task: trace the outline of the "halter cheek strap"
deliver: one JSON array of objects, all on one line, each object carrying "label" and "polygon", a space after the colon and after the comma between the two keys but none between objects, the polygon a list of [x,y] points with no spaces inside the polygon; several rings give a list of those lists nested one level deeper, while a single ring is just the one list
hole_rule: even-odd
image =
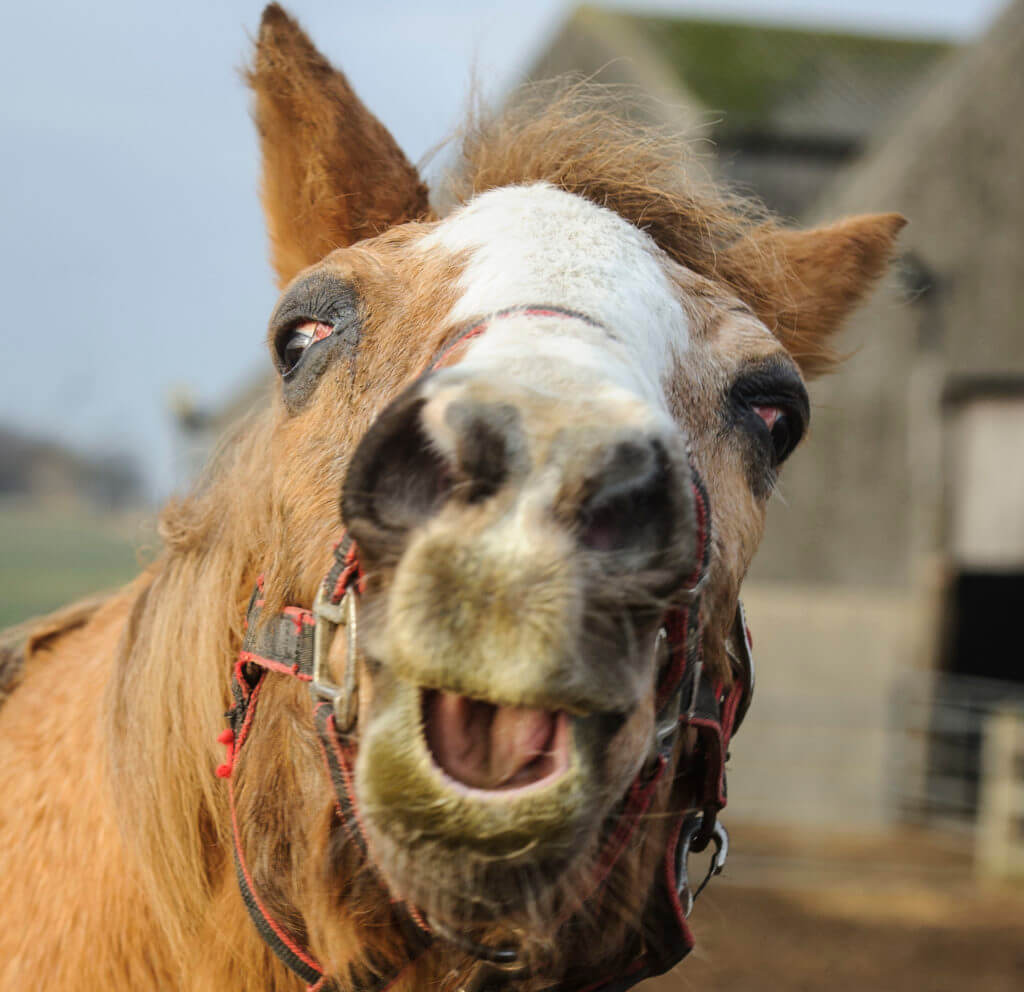
[{"label": "halter cheek strap", "polygon": [[[313,717],[322,757],[333,788],[337,816],[365,859],[369,855],[360,822],[352,782],[356,752],[356,741],[341,731],[338,720],[339,701],[322,698],[325,687],[315,683],[319,658],[326,656],[336,622],[328,632],[323,616],[341,608],[350,588],[356,594],[362,581],[352,542],[346,535],[334,547],[334,563],[323,583],[316,603],[324,608],[321,614],[298,607],[288,607],[267,622],[261,622],[264,605],[262,576],[258,581],[248,607],[245,638],[232,672],[231,688],[234,704],[226,715],[229,726],[217,739],[227,748],[225,760],[215,772],[228,782],[236,876],[243,902],[261,937],[279,959],[307,983],[307,992],[329,992],[336,987],[304,942],[303,936],[291,933],[275,919],[260,898],[247,864],[238,818],[234,782],[237,758],[248,739],[267,674],[274,673],[297,679],[309,685],[314,702]],[[431,943],[430,932],[417,916],[400,913],[395,905],[396,920],[405,935],[410,952],[410,962],[396,972],[369,973],[363,969],[348,976],[358,992],[386,992]]]}]

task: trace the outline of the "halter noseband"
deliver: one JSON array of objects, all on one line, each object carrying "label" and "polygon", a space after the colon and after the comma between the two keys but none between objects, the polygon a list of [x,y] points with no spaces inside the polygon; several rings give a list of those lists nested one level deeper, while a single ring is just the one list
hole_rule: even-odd
[{"label": "halter noseband", "polygon": [[[730,687],[705,677],[699,618],[699,589],[709,558],[710,514],[704,486],[694,470],[692,483],[697,512],[699,546],[695,570],[685,587],[693,592],[686,604],[668,610],[655,641],[655,661],[667,654],[658,678],[654,742],[644,766],[629,787],[595,863],[590,895],[601,887],[634,834],[671,759],[682,727],[695,729],[702,761],[675,773],[679,782],[703,773],[701,782],[686,781],[697,801],[679,812],[643,914],[641,947],[630,965],[619,976],[595,981],[593,976],[572,977],[555,987],[561,992],[624,992],[642,980],[664,973],[689,953],[695,943],[686,921],[696,899],[712,876],[722,871],[728,850],[728,836],[716,815],[726,803],[725,772],[728,744],[749,708],[754,682],[750,635],[741,604],[737,608],[728,655],[734,672]],[[228,753],[216,774],[228,780],[237,878],[243,900],[261,936],[282,962],[307,983],[308,992],[327,992],[331,981],[310,951],[275,921],[258,896],[244,856],[236,809],[233,773],[237,756],[248,738],[266,673],[277,672],[307,682],[312,697],[314,722],[339,816],[348,834],[364,856],[370,858],[353,787],[358,701],[358,598],[364,584],[355,546],[346,533],[333,548],[334,560],[311,610],[289,606],[276,616],[263,621],[262,578],[250,600],[243,645],[233,669],[231,688],[234,704],[227,714],[230,727],[219,736]],[[439,937],[479,961],[464,992],[487,992],[524,975],[515,948],[489,948],[457,933],[430,926],[414,907],[394,902],[395,917],[407,940],[410,965]],[[341,685],[328,679],[327,655],[339,628],[344,626],[349,646]],[[711,843],[715,846],[706,876],[694,890],[688,878],[688,856]],[[408,965],[391,974],[350,976],[360,992],[384,992],[402,975]],[[547,306],[505,310],[490,319],[514,314],[571,316],[590,321],[581,315]],[[430,364],[438,368],[453,349],[488,326],[487,320],[468,328]]]}]

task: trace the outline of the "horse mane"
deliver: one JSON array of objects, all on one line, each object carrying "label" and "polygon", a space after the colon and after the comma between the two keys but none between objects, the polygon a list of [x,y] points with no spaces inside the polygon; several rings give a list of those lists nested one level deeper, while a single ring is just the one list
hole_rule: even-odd
[{"label": "horse mane", "polygon": [[256,576],[267,558],[272,519],[266,443],[274,410],[270,407],[245,417],[226,433],[190,493],[170,500],[159,516],[159,531],[164,550],[129,590],[133,601],[119,645],[106,701],[107,759],[123,822],[133,824],[125,839],[135,847],[142,877],[158,908],[157,919],[173,946],[183,949],[212,896],[220,866],[218,851],[231,850],[222,788],[213,771],[223,754],[216,740],[224,725],[223,714],[230,702],[226,678],[242,641],[246,605]]}]

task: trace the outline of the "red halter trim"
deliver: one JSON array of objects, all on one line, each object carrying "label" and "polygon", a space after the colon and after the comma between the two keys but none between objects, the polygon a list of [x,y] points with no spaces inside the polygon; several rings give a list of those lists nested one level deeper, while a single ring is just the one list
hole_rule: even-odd
[{"label": "red halter trim", "polygon": [[576,319],[602,330],[603,326],[585,314],[570,309],[550,306],[517,306],[497,311],[485,319],[474,324],[457,334],[454,340],[445,344],[428,365],[428,369],[432,371],[447,366],[455,352],[466,345],[471,340],[481,335],[496,321],[515,316],[546,317],[556,317]]},{"label": "red halter trim", "polygon": [[[300,938],[288,932],[272,915],[260,899],[246,861],[238,817],[234,783],[235,762],[250,732],[267,672],[282,674],[311,683],[312,645],[316,619],[312,611],[290,606],[263,627],[258,621],[264,605],[262,576],[250,601],[245,640],[233,670],[231,689],[236,704],[226,713],[231,726],[217,737],[227,750],[227,761],[217,768],[217,775],[228,779],[236,876],[243,901],[260,935],[278,958],[307,983],[307,992],[326,992],[332,985],[322,967]],[[320,701],[313,713],[325,766],[334,787],[338,814],[348,833],[366,855],[365,835],[359,823],[352,785],[355,744],[338,733],[331,704]],[[350,539],[343,537],[334,548],[335,562],[323,585],[338,604],[349,590],[362,588],[362,577]],[[426,934],[411,934],[415,952],[397,973],[365,981],[359,986],[363,992],[384,992],[413,964],[430,940]]]},{"label": "red halter trim", "polygon": [[[697,590],[709,564],[710,514],[704,485],[694,471],[693,485],[697,522],[697,562],[687,584],[694,594],[690,603],[670,611],[664,619],[671,660],[659,679],[656,698],[658,748],[628,789],[614,827],[605,840],[595,867],[589,899],[598,892],[632,839],[672,758],[681,725],[695,728],[701,741],[696,813],[681,810],[643,917],[641,945],[633,962],[616,977],[584,985],[570,977],[558,988],[564,992],[624,992],[640,981],[666,972],[685,956],[694,945],[681,895],[693,904],[685,872],[688,850],[701,850],[714,833],[717,845],[724,833],[714,819],[726,802],[725,765],[729,740],[746,708],[752,688],[749,633],[738,612],[743,657],[737,677],[727,693],[721,681],[704,679]],[[334,560],[314,611],[289,606],[266,623],[257,622],[264,605],[261,576],[250,602],[245,640],[233,670],[231,688],[235,703],[227,715],[231,727],[218,736],[228,755],[216,774],[228,779],[237,877],[243,900],[260,934],[281,961],[307,982],[307,992],[326,992],[331,982],[306,946],[273,919],[257,895],[244,856],[235,802],[233,774],[237,757],[250,731],[264,678],[269,670],[310,683],[314,698],[314,720],[325,765],[332,784],[338,815],[351,839],[372,864],[356,801],[353,780],[357,742],[354,734],[340,731],[336,720],[337,699],[326,701],[314,670],[315,638],[318,624],[337,626],[346,595],[363,593],[363,576],[353,542],[345,534],[334,547]],[[366,974],[351,977],[363,992],[384,992],[414,963],[435,937],[414,908],[392,901],[396,921],[410,942],[410,961],[395,973],[362,981]],[[574,317],[600,327],[583,314],[551,307],[515,307],[469,327],[435,357],[429,368],[441,368],[456,350],[481,333],[496,319],[517,315]],[[494,972],[495,987],[517,977],[506,972]],[[473,945],[470,953],[500,956],[501,952]],[[677,774],[689,781],[696,772],[689,768]],[[716,858],[708,875],[721,868]]]}]

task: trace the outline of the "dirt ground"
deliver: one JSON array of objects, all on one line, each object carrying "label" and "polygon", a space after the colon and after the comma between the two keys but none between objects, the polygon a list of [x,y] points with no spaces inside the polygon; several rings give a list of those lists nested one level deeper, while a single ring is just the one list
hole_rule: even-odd
[{"label": "dirt ground", "polygon": [[970,839],[910,831],[865,838],[848,838],[735,827],[727,874],[713,881],[697,903],[691,918],[698,947],[672,974],[638,987],[645,992],[900,992],[1022,992],[1024,988],[1024,885],[980,885],[972,875]]}]

